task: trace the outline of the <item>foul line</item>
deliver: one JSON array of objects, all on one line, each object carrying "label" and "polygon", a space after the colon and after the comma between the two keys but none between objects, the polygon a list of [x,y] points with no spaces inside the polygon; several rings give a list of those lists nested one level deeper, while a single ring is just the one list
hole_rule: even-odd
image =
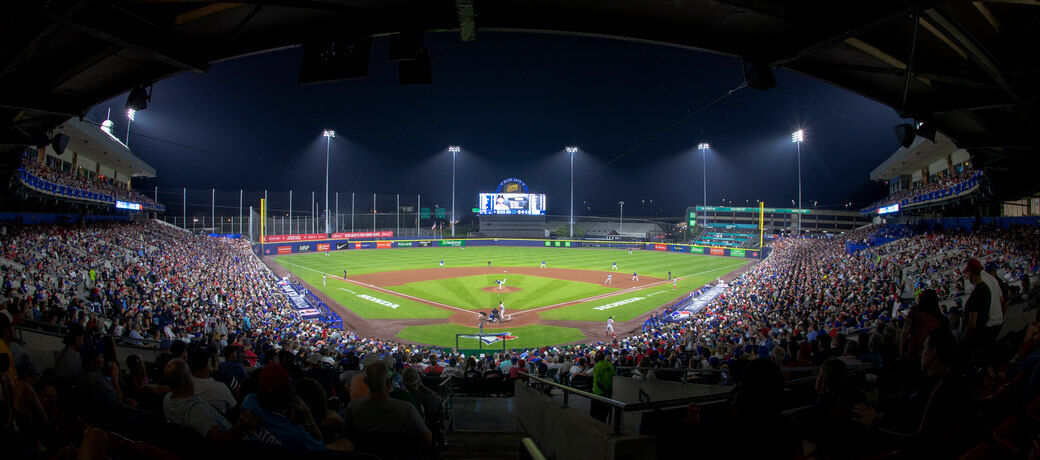
[{"label": "foul line", "polygon": [[[664,284],[670,282],[667,280],[663,280],[658,282],[626,289],[618,292],[613,292],[590,297],[573,301],[563,302],[557,304],[518,311],[512,315],[519,315],[525,313],[575,304],[578,304],[626,294]],[[739,265],[743,265],[747,262],[741,262],[710,270],[678,277],[680,279],[709,273],[734,267]]]},{"label": "foul line", "polygon": [[[515,311],[512,315],[518,316],[525,313],[594,301],[615,296],[619,296],[670,282],[667,279],[653,283],[590,297],[536,308]],[[418,302],[473,314],[479,316],[478,312],[457,307],[393,291],[369,284],[334,276],[333,278],[365,287]],[[714,272],[745,264],[748,262],[741,262],[722,267],[678,277],[680,279]],[[315,269],[286,261],[281,262],[318,273],[326,274]],[[654,293],[647,296],[648,297],[659,293]]]}]

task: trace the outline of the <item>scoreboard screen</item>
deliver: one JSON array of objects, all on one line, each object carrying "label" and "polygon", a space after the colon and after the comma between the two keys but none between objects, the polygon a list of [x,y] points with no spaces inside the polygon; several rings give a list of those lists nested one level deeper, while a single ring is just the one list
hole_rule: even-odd
[{"label": "scoreboard screen", "polygon": [[479,214],[488,215],[544,215],[546,207],[545,204],[545,194],[510,193],[481,193],[479,196]]}]

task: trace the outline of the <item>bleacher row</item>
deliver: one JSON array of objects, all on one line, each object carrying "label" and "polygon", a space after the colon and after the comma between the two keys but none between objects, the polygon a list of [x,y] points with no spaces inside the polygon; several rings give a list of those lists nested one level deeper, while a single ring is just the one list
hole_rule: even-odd
[{"label": "bleacher row", "polygon": [[758,245],[758,229],[757,225],[743,224],[706,223],[703,230],[693,238],[693,244],[717,247],[740,248],[754,247]]},{"label": "bleacher row", "polygon": [[890,199],[882,200],[861,210],[861,214],[875,214],[879,208],[897,204],[902,207],[950,198],[972,191],[979,185],[979,181],[982,176],[982,171],[976,171],[965,179],[952,185],[940,189],[921,192],[907,191],[913,195],[908,197],[904,197],[897,199]]}]

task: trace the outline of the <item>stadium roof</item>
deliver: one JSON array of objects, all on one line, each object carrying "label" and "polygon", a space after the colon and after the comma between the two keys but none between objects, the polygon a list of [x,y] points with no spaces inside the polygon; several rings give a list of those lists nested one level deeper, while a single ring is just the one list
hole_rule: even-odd
[{"label": "stadium roof", "polygon": [[934,142],[919,136],[914,141],[909,148],[901,147],[887,159],[871,172],[870,179],[874,181],[887,181],[899,175],[909,175],[945,158],[958,149],[949,137],[941,133],[937,133]]},{"label": "stadium roof", "polygon": [[586,35],[663,44],[735,55],[759,67],[782,67],[798,71],[888,105],[905,117],[929,122],[974,155],[974,164],[984,168],[1003,199],[1024,195],[1040,188],[1035,178],[1040,165],[1040,127],[1036,97],[1040,82],[1040,3],[1030,0],[950,1],[658,0],[492,0],[277,0],[218,3],[183,0],[59,0],[48,2],[2,2],[3,39],[0,46],[0,144],[24,144],[93,106],[130,89],[184,71],[205,72],[211,63],[244,55],[308,43],[418,31],[458,33],[461,40],[477,40],[479,30]]},{"label": "stadium roof", "polygon": [[61,131],[70,137],[68,149],[86,157],[114,170],[124,177],[155,177],[155,169],[133,154],[123,142],[102,130],[95,124],[88,121],[82,121],[77,118],[72,118],[61,125]]}]

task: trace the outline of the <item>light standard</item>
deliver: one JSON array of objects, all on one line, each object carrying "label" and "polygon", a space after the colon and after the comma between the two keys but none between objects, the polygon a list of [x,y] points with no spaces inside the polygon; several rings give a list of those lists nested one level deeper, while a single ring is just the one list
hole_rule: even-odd
[{"label": "light standard", "polygon": [[455,160],[456,156],[460,151],[460,147],[456,145],[448,146],[448,151],[452,153],[452,205],[451,220],[450,225],[452,238],[455,236]]},{"label": "light standard", "polygon": [[575,146],[569,146],[565,148],[566,152],[570,154],[570,177],[571,181],[570,200],[570,238],[573,239],[574,233],[574,210],[573,206],[574,202],[574,157],[579,148]]},{"label": "light standard", "polygon": [[330,153],[330,148],[331,138],[335,138],[335,131],[327,129],[323,131],[323,136],[327,138],[326,172],[325,191],[325,233],[330,233],[329,220],[329,205],[328,201],[329,195],[329,175]]},{"label": "light standard", "polygon": [[804,143],[805,135],[805,130],[800,129],[792,133],[792,142],[796,143],[798,167],[798,207],[799,211],[797,229],[799,237],[801,234],[801,216],[800,211],[802,207],[801,190],[801,178],[800,155],[800,146],[803,141]]},{"label": "light standard", "polygon": [[128,125],[126,139],[124,144],[129,150],[129,140],[130,130],[132,123],[135,119],[136,110],[132,108],[127,108]]},{"label": "light standard", "polygon": [[624,232],[623,231],[623,209],[624,203],[623,201],[619,201],[619,205],[620,209],[619,214],[619,235]]},{"label": "light standard", "polygon": [[703,197],[704,206],[707,206],[706,193],[706,151],[710,148],[708,143],[699,143],[697,147],[702,153],[702,163],[703,181],[704,199]]}]

